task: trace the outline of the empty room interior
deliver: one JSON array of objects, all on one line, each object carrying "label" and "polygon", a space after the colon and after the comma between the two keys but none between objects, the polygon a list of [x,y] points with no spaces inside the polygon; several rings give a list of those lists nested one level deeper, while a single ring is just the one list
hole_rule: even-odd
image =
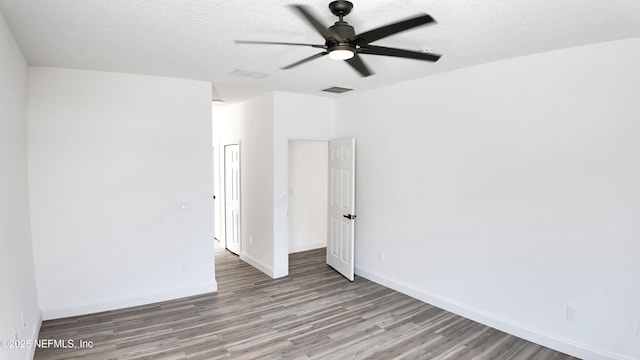
[{"label": "empty room interior", "polygon": [[536,1],[404,0],[205,1],[99,0],[69,1],[0,0],[0,323],[0,360],[51,359],[545,359],[640,360],[640,1]]}]

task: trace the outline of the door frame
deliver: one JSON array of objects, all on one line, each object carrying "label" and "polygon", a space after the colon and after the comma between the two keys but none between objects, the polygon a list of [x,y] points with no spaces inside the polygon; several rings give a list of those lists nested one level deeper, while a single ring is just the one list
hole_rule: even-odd
[{"label": "door frame", "polygon": [[[312,136],[310,137],[287,137],[286,143],[287,145],[287,150],[286,154],[287,158],[287,161],[285,161],[286,167],[286,173],[284,179],[286,187],[285,188],[287,192],[286,199],[285,212],[288,211],[288,191],[289,187],[288,178],[289,174],[288,161],[289,149],[288,147],[289,141],[320,141],[329,143],[330,141],[342,139],[343,138],[322,136],[316,137]],[[283,230],[283,236],[285,239],[287,245],[286,250],[286,256],[282,259],[288,263],[286,263],[287,275],[289,269],[288,254],[289,236],[288,232],[289,226],[289,217],[284,213],[286,219]],[[328,200],[328,188],[327,190],[326,196]],[[329,165],[328,160],[325,166]],[[274,267],[277,267],[277,264],[274,264]]]}]

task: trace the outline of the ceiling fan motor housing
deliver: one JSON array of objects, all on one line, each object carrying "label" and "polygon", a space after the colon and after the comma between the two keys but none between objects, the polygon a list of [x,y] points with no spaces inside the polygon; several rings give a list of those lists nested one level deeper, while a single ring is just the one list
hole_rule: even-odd
[{"label": "ceiling fan motor housing", "polygon": [[351,50],[355,51],[355,44],[346,39],[352,39],[355,35],[355,31],[353,27],[347,23],[342,21],[340,21],[328,28],[332,31],[338,35],[343,39],[343,43],[334,38],[328,38],[326,42],[327,49],[330,51],[338,49]]}]

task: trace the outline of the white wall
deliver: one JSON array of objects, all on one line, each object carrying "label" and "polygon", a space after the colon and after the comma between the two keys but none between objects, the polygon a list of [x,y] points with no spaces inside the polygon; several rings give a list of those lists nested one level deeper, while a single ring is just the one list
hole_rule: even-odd
[{"label": "white wall", "polygon": [[273,168],[273,175],[274,181],[273,186],[274,202],[273,206],[274,246],[274,263],[275,277],[287,276],[288,272],[288,256],[289,252],[288,243],[287,199],[288,187],[288,140],[325,140],[333,138],[335,129],[335,103],[333,99],[316,96],[304,95],[281,92],[274,92]]},{"label": "white wall", "polygon": [[[640,315],[640,260],[640,186],[640,103],[637,98],[640,93],[640,38],[551,52],[473,67],[340,98],[337,102],[337,135],[358,137],[357,181],[356,273],[396,288],[427,301],[497,327],[587,359],[640,359],[640,337],[635,337]],[[576,321],[565,320],[567,304],[577,308]],[[378,252],[383,252],[383,261],[378,261]]]},{"label": "white wall", "polygon": [[288,196],[288,231],[289,253],[297,252],[326,247],[327,239],[327,202],[328,164],[328,141],[312,141],[304,140],[302,141],[289,141],[288,182],[289,189]]},{"label": "white wall", "polygon": [[[220,144],[220,150],[225,143],[240,142],[241,168],[241,236],[242,240],[240,257],[244,260],[274,278],[273,261],[273,116],[273,94],[269,93],[240,103],[223,105],[216,108],[213,124],[214,143]],[[223,195],[224,191],[220,189],[219,194]]]},{"label": "white wall", "polygon": [[[37,295],[32,253],[27,184],[27,98],[28,66],[0,13],[0,196],[0,273],[2,277],[0,288],[0,339],[10,340],[17,336],[21,340],[31,340],[36,339],[41,321],[41,315]],[[8,360],[32,358],[33,349],[12,349],[0,348],[0,358]]]},{"label": "white wall", "polygon": [[212,175],[210,83],[136,75],[36,67],[31,69],[29,85],[30,106],[29,119],[29,183],[35,265],[40,302],[45,319],[92,312],[215,291],[212,206]]}]

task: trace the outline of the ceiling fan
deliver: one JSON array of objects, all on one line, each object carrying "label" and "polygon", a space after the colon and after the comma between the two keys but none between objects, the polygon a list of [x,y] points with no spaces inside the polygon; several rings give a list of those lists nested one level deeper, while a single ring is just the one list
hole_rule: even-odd
[{"label": "ceiling fan", "polygon": [[420,26],[436,22],[431,16],[426,14],[400,21],[357,34],[352,26],[343,20],[343,17],[349,14],[354,6],[351,2],[342,0],[330,2],[329,7],[332,13],[340,18],[335,24],[327,28],[318,21],[304,5],[291,5],[325,40],[324,45],[299,43],[281,42],[236,40],[235,43],[242,44],[262,44],[308,46],[315,48],[324,49],[321,52],[303,59],[282,68],[289,69],[328,54],[332,59],[344,60],[362,76],[372,75],[371,71],[358,55],[360,54],[390,56],[436,62],[441,56],[437,54],[372,45],[370,43],[400,32]]}]

